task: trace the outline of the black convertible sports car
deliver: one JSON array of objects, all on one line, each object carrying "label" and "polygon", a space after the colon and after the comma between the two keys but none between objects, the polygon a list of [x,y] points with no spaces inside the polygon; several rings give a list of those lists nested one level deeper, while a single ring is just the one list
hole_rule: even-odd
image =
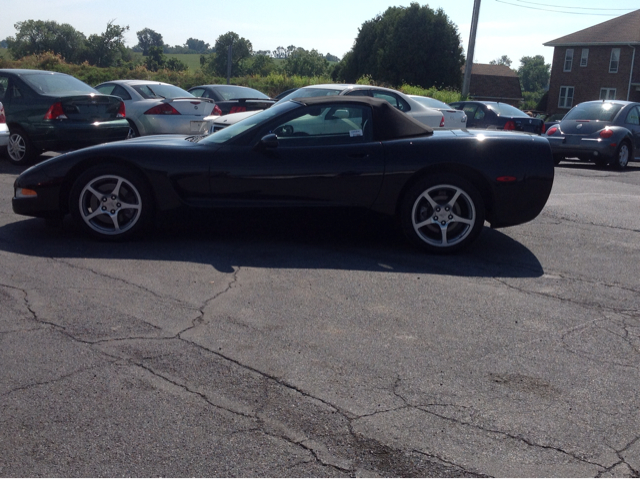
[{"label": "black convertible sports car", "polygon": [[409,240],[432,252],[455,252],[478,238],[486,220],[494,227],[512,226],[534,219],[544,207],[552,187],[555,166],[547,139],[536,136],[460,130],[434,131],[391,106],[387,101],[372,98],[331,96],[283,102],[209,136],[165,136],[143,137],[91,147],[52,158],[23,172],[16,180],[13,209],[17,214],[56,219],[68,212],[85,231],[101,239],[124,239],[140,233],[150,225],[156,212],[181,207],[363,207],[398,217]]}]

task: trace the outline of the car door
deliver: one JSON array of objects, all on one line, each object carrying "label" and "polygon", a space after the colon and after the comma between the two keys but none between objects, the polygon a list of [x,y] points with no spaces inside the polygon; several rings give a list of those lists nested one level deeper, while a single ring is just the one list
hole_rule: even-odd
[{"label": "car door", "polygon": [[640,106],[634,106],[629,112],[626,116],[624,126],[631,131],[634,141],[634,154],[635,158],[640,158]]},{"label": "car door", "polygon": [[[371,108],[366,105],[326,104],[321,106],[309,106],[297,109],[289,115],[258,130],[255,140],[244,146],[232,145],[224,146],[217,153],[211,167],[211,189],[213,202],[222,201],[240,206],[252,205],[267,206],[331,206],[336,205],[369,206],[373,204],[380,189],[384,168],[384,159],[382,145],[372,139],[373,132]],[[273,133],[277,136],[277,147],[266,147],[259,145],[260,138]]]}]

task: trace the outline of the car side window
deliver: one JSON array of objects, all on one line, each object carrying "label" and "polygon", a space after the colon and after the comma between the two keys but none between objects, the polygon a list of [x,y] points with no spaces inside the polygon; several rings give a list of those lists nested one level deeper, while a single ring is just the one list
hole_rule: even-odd
[{"label": "car side window", "polygon": [[372,131],[371,110],[369,106],[356,105],[336,104],[334,105],[316,105],[307,107],[295,117],[273,128],[271,132],[277,135],[280,147],[294,146],[333,145],[362,143],[372,141],[373,135]]},{"label": "car side window", "polygon": [[462,109],[466,114],[468,118],[472,118],[475,119],[475,115],[478,108],[478,106],[477,105],[469,104],[465,104]]},{"label": "car side window", "polygon": [[626,118],[625,123],[633,125],[640,125],[640,109],[636,106],[631,109]]},{"label": "car side window", "polygon": [[104,85],[100,85],[94,88],[98,91],[103,94],[107,95],[111,95],[116,85],[112,84],[106,84]]},{"label": "car side window", "polygon": [[8,78],[5,76],[0,76],[0,101],[4,100],[5,95],[8,90]]},{"label": "car side window", "polygon": [[358,89],[357,90],[353,90],[345,94],[345,96],[371,96],[370,91],[371,90]]},{"label": "car side window", "polygon": [[485,113],[483,109],[480,107],[478,107],[474,115],[474,119],[477,120],[481,120],[485,117]]},{"label": "car side window", "polygon": [[122,86],[118,85],[116,85],[113,90],[111,94],[112,95],[120,97],[123,100],[131,100],[131,96],[130,95]]},{"label": "car side window", "polygon": [[193,95],[197,97],[203,97],[204,95],[205,90],[202,88],[198,88],[188,91]]},{"label": "car side window", "polygon": [[406,112],[410,111],[410,105],[400,97],[391,93],[381,91],[377,91],[373,90],[372,93],[374,98],[379,98],[388,101],[392,105],[401,111]]}]

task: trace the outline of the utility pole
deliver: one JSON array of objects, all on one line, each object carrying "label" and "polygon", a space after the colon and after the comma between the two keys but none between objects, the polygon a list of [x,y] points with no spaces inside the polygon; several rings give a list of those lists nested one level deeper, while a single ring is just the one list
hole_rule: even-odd
[{"label": "utility pole", "polygon": [[462,92],[462,96],[464,97],[468,96],[469,92],[475,44],[476,34],[480,8],[480,4],[481,0],[474,0],[474,6],[473,13],[470,36],[466,61]]}]

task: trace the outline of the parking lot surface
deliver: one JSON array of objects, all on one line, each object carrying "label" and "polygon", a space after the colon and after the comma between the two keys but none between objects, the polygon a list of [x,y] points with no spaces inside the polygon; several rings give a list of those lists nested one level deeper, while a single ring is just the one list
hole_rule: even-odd
[{"label": "parking lot surface", "polygon": [[471,249],[454,256],[431,256],[411,248],[391,222],[359,214],[241,212],[166,218],[147,239],[113,245],[82,237],[67,218],[62,228],[47,228],[42,220],[19,217],[11,211],[12,182],[21,170],[0,158],[0,476],[162,476],[473,477],[640,477],[640,274],[640,163],[620,172],[569,161],[557,167],[553,193],[543,213],[530,224],[499,230],[486,229]]}]

